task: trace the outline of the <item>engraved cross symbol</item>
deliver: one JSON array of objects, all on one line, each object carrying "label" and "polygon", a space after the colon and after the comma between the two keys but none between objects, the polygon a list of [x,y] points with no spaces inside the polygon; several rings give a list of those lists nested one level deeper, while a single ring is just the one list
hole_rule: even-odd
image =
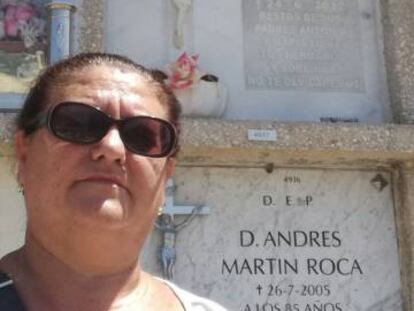
[{"label": "engraved cross symbol", "polygon": [[373,187],[379,191],[377,192],[382,192],[383,189],[388,186],[389,183],[388,182],[382,175],[383,174],[378,173],[374,178],[372,178],[370,182]]}]

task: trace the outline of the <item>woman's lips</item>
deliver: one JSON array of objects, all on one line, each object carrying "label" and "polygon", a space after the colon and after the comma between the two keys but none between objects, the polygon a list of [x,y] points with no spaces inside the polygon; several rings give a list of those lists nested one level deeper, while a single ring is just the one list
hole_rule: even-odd
[{"label": "woman's lips", "polygon": [[99,184],[108,185],[115,185],[119,187],[123,188],[127,190],[126,182],[117,176],[99,175],[92,175],[94,176],[89,176],[80,180],[80,182],[87,182]]}]

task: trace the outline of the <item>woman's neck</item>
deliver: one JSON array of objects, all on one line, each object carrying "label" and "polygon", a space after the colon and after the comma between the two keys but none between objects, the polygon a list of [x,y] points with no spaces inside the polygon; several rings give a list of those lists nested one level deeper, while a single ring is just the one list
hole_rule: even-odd
[{"label": "woman's neck", "polygon": [[[106,311],[115,308],[122,310],[129,310],[128,306],[144,302],[150,282],[150,277],[142,272],[137,261],[127,265],[121,271],[118,264],[111,272],[108,266],[105,272],[97,273],[96,269],[90,270],[89,264],[83,267],[77,266],[76,270],[61,260],[57,258],[33,239],[28,236],[25,246],[4,260],[4,266],[15,282],[16,287],[31,311],[46,311],[51,310],[58,311],[99,310]],[[98,263],[99,258],[95,258]]]}]

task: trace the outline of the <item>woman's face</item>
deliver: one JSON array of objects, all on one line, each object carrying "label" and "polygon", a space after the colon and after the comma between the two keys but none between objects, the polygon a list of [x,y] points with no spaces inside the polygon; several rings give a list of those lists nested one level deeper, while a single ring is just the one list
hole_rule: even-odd
[{"label": "woman's face", "polygon": [[[125,148],[117,129],[113,126],[101,141],[88,145],[79,145],[64,141],[56,137],[45,128],[41,128],[29,137],[24,137],[20,131],[16,135],[16,151],[19,162],[19,182],[23,184],[28,215],[28,230],[38,235],[40,239],[48,239],[51,234],[65,234],[74,230],[101,232],[115,229],[140,235],[146,236],[164,199],[164,184],[172,172],[175,160],[163,158],[149,158],[131,153]],[[61,86],[55,88],[51,93],[49,108],[63,102],[70,101],[81,102],[98,107],[113,118],[120,119],[138,115],[149,115],[168,120],[168,112],[152,93],[145,81],[135,73],[122,71],[114,67],[102,66],[93,66],[70,75]]]}]

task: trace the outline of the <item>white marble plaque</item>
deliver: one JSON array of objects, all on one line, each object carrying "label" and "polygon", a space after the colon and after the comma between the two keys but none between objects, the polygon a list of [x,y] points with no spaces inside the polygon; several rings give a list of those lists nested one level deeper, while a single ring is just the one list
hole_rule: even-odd
[{"label": "white marble plaque", "polygon": [[[205,204],[211,207],[209,215],[198,216],[176,235],[177,260],[175,267],[175,282],[183,287],[216,300],[231,310],[250,311],[401,311],[400,273],[390,176],[387,172],[363,171],[309,170],[279,169],[270,174],[261,169],[197,168],[180,168],[174,178],[176,187],[175,200],[176,204]],[[161,271],[157,258],[158,247],[162,244],[159,232],[155,232],[149,237],[142,263],[147,269],[160,275]]]},{"label": "white marble plaque", "polygon": [[244,53],[246,88],[251,89],[308,90],[306,91],[364,93],[365,89],[363,66],[360,17],[358,1],[342,0],[319,1],[309,0],[292,1],[288,0],[245,0],[243,4]]},{"label": "white marble plaque", "polygon": [[149,66],[165,69],[167,64],[176,59],[182,51],[198,55],[201,72],[215,74],[228,90],[228,101],[224,119],[257,119],[287,121],[323,121],[336,120],[340,121],[379,122],[390,121],[390,109],[384,65],[381,20],[379,2],[370,0],[226,0],[192,1],[192,7],[187,12],[182,24],[183,38],[183,48],[177,49],[174,44],[174,31],[176,27],[176,13],[169,0],[124,0],[120,1],[107,1],[105,36],[106,50],[123,54]]}]

